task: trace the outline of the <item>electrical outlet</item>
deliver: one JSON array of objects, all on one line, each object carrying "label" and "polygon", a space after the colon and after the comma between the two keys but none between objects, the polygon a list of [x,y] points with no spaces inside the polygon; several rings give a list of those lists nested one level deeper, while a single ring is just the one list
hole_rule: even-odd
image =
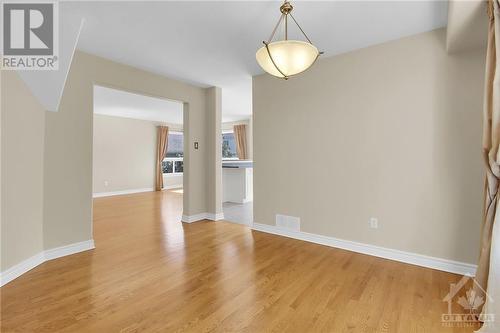
[{"label": "electrical outlet", "polygon": [[106,181],[104,181],[104,185],[106,188],[109,184],[109,183],[106,179]]},{"label": "electrical outlet", "polygon": [[378,219],[373,217],[371,219],[370,217],[369,224],[370,228],[374,229],[378,229]]}]

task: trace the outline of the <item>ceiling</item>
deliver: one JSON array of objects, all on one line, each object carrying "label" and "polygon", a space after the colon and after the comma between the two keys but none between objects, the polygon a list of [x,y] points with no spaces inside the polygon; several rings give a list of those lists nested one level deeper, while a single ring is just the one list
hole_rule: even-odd
[{"label": "ceiling", "polygon": [[98,114],[145,120],[163,122],[171,124],[183,124],[183,104],[180,102],[141,95],[100,86],[94,86],[94,113]]},{"label": "ceiling", "polygon": [[[61,14],[66,20],[79,21],[82,17],[86,19],[76,48],[84,51],[203,87],[218,86],[222,88],[222,102],[223,122],[248,118],[252,109],[251,77],[262,72],[255,60],[255,51],[262,46],[262,40],[267,39],[279,16],[280,1],[204,1],[200,2],[184,1],[128,2],[112,1],[108,2],[68,2],[60,3]],[[294,15],[311,39],[327,57],[357,49],[446,26],[448,1],[343,1],[294,1]],[[296,30],[290,33],[292,38],[298,35]]]},{"label": "ceiling", "polygon": [[59,106],[67,76],[80,32],[83,26],[83,20],[76,19],[63,16],[59,19],[60,30],[59,32],[58,59],[58,70],[19,70],[17,72],[46,111],[56,112]]}]

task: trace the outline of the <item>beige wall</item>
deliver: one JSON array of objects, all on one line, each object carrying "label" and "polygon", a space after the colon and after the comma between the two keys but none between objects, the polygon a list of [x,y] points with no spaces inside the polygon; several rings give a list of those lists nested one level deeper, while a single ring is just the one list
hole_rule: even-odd
[{"label": "beige wall", "polygon": [[[208,211],[209,195],[215,191],[207,182],[208,173],[205,167],[206,163],[215,163],[216,159],[206,153],[214,142],[208,139],[206,112],[209,107],[215,112],[220,112],[220,106],[211,106],[207,98],[208,89],[196,87],[78,51],[74,57],[58,112],[45,112],[15,72],[1,70],[1,181],[1,267],[2,271],[44,250],[92,239],[92,204],[93,88],[95,84],[151,96],[183,101],[184,113],[183,117],[185,142],[184,197],[184,215],[194,215]],[[194,141],[199,142],[200,149],[194,150]],[[167,186],[175,179],[168,179]],[[220,119],[220,115],[214,115],[214,119]]]},{"label": "beige wall", "polygon": [[220,88],[216,87],[207,89],[207,121],[208,139],[210,143],[207,152],[207,174],[208,188],[214,189],[212,192],[207,194],[208,205],[207,209],[208,213],[215,214],[222,214],[222,148],[221,125],[222,92]]},{"label": "beige wall", "polygon": [[[175,125],[143,120],[94,114],[93,131],[93,193],[109,192],[149,188],[153,190],[155,183],[156,152],[157,138],[157,125],[168,125],[171,131],[182,131],[182,125]],[[166,187],[176,185],[182,186],[182,175],[173,177],[164,177]]]},{"label": "beige wall", "polygon": [[[213,191],[208,186],[205,166],[207,162],[206,89],[196,87],[82,52],[76,51],[62,98],[59,111],[55,113],[46,112],[45,163],[45,184],[51,184],[44,187],[44,239],[46,247],[55,247],[86,240],[92,238],[92,153],[93,85],[95,84],[151,96],[176,100],[184,102],[185,151],[184,192],[184,215],[192,215],[207,212],[207,194]],[[201,143],[199,151],[193,148],[195,140]]]},{"label": "beige wall", "polygon": [[[300,217],[302,231],[475,264],[477,258],[482,207],[483,169],[481,154],[481,131],[484,51],[474,51],[452,55],[446,54],[445,31],[441,29],[321,60],[308,71],[285,82],[265,74],[253,78],[254,159],[254,222],[274,225],[276,213]],[[368,229],[369,217],[379,218],[379,229]]]},{"label": "beige wall", "polygon": [[482,48],[486,48],[487,43],[488,25],[488,16],[486,7],[487,1],[473,1],[451,0],[448,3],[448,15],[446,44],[448,52],[453,53],[469,49]]},{"label": "beige wall", "polygon": [[44,143],[45,111],[32,95],[15,71],[0,71],[1,79],[1,193],[1,262],[0,269],[4,271],[10,267],[43,251],[43,163]]},{"label": "beige wall", "polygon": [[252,124],[253,126],[252,118],[251,118],[247,120],[236,121],[232,122],[226,122],[222,124],[222,130],[233,130],[234,126],[237,125],[243,124],[247,126],[246,128],[247,144],[247,150],[248,159],[251,160],[253,159],[253,129]]}]

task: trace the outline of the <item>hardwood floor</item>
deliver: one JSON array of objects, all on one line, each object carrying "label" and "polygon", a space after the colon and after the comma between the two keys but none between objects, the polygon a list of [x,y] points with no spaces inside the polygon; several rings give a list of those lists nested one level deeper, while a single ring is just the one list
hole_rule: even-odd
[{"label": "hardwood floor", "polygon": [[448,310],[442,299],[449,291],[449,283],[458,281],[460,276],[254,231],[245,226],[223,222],[180,223],[182,208],[182,194],[170,192],[149,193],[94,199],[94,236],[97,249],[47,262],[1,288],[1,332],[272,332],[472,332],[473,328],[446,328],[441,325],[441,314]]}]

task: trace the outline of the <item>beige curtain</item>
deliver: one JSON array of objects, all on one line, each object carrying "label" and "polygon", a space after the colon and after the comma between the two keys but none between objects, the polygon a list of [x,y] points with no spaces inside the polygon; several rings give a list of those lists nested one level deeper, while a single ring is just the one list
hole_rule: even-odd
[{"label": "beige curtain", "polygon": [[157,126],[157,145],[156,168],[156,183],[155,187],[156,191],[161,191],[163,187],[163,179],[162,162],[166,154],[168,145],[168,138],[169,128],[166,126]]},{"label": "beige curtain", "polygon": [[488,5],[489,25],[485,80],[485,88],[483,122],[483,152],[486,166],[484,219],[482,229],[480,256],[476,276],[476,280],[481,287],[488,292],[484,298],[486,302],[482,310],[483,314],[495,314],[495,322],[485,326],[478,332],[500,332],[500,215],[499,198],[500,164],[500,70],[499,62],[500,46],[500,5],[499,0],[489,0]]},{"label": "beige curtain", "polygon": [[247,144],[246,129],[246,125],[235,125],[233,129],[236,143],[237,153],[239,159],[243,160],[247,159]]}]

